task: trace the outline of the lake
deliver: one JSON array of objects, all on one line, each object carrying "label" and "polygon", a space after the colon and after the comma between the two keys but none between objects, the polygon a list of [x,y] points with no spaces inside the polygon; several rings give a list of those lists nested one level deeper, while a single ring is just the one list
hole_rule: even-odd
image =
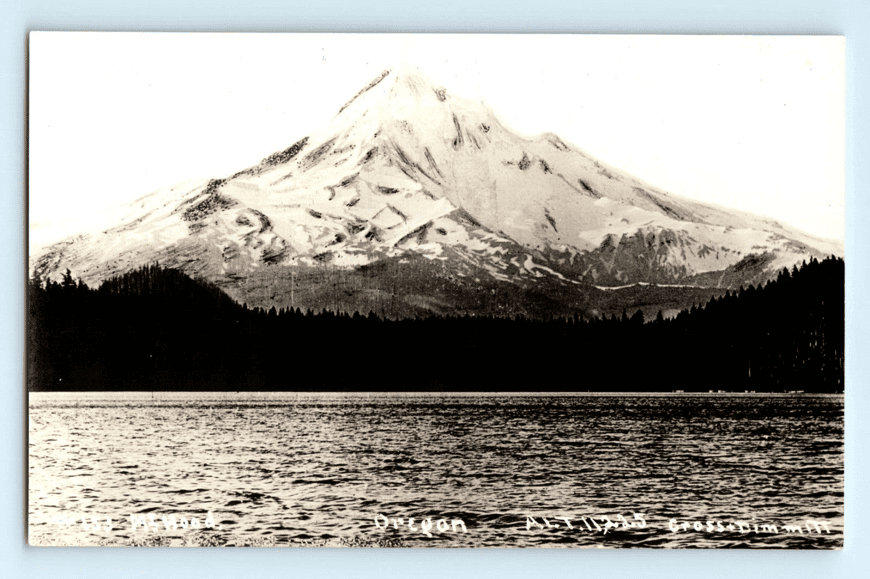
[{"label": "lake", "polygon": [[29,533],[33,545],[532,547],[842,548],[844,520],[843,396],[830,395],[465,394],[121,393],[31,393],[29,435]]}]

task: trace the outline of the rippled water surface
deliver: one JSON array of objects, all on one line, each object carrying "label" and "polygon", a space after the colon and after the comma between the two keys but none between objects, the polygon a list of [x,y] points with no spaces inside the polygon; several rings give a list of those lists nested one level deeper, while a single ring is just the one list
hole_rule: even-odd
[{"label": "rippled water surface", "polygon": [[[843,397],[701,396],[412,396],[161,394],[118,393],[104,394],[30,394],[29,485],[31,543],[45,545],[102,545],[477,546],[840,548],[843,543]],[[144,516],[145,527],[132,528],[130,515]]]}]

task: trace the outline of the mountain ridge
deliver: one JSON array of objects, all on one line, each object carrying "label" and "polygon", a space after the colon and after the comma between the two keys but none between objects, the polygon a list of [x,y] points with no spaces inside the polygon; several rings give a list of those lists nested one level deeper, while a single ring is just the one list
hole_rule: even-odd
[{"label": "mountain ridge", "polygon": [[[488,106],[454,96],[408,67],[383,72],[342,106],[326,128],[264,158],[260,163],[222,178],[164,189],[139,199],[120,226],[66,239],[30,256],[30,271],[42,277],[56,277],[67,268],[90,284],[155,260],[228,286],[269,267],[312,267],[355,268],[384,259],[413,254],[432,261],[446,261],[455,278],[473,274],[525,287],[544,276],[555,279],[569,294],[584,285],[621,286],[640,282],[730,288],[771,278],[777,270],[811,259],[843,254],[838,243],[820,240],[770,219],[672,195],[599,161],[551,132],[523,138],[506,127]],[[235,296],[244,301],[244,289]]]}]

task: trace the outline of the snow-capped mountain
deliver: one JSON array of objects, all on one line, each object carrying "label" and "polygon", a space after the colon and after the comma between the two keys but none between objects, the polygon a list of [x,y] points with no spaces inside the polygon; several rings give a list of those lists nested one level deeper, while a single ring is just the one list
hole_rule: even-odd
[{"label": "snow-capped mountain", "polygon": [[[385,292],[359,279],[370,279],[380,263],[408,264],[420,287],[400,298],[426,310],[447,306],[445,284],[470,284],[495,296],[505,284],[527,290],[541,284],[557,287],[622,286],[638,282],[727,288],[764,279],[777,269],[811,258],[844,253],[839,243],[818,239],[769,219],[693,201],[661,191],[595,159],[551,133],[530,140],[512,133],[485,105],[455,97],[413,69],[385,71],[348,101],[322,132],[306,136],[250,168],[212,180],[168,188],[133,201],[125,218],[114,228],[68,238],[31,255],[31,272],[55,278],[67,268],[90,284],[146,263],[161,262],[220,283],[241,300],[255,295],[257,304],[287,303],[286,294],[304,293],[293,272],[345,272],[354,279],[352,292]],[[293,287],[275,281],[291,279]]]}]

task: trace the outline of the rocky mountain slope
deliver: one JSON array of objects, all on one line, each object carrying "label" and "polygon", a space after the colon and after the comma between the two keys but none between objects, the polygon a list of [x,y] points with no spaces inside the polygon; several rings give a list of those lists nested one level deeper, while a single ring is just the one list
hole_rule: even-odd
[{"label": "rocky mountain slope", "polygon": [[[57,278],[67,268],[89,284],[155,261],[219,283],[237,299],[259,305],[295,303],[297,294],[310,296],[309,307],[330,307],[372,309],[370,304],[400,300],[413,311],[465,310],[478,311],[468,300],[484,303],[483,295],[523,301],[525,295],[548,296],[562,304],[555,310],[594,309],[585,297],[591,289],[643,284],[729,288],[765,280],[776,270],[805,260],[844,253],[840,244],[812,237],[768,218],[733,211],[668,194],[599,161],[551,133],[530,140],[512,133],[485,105],[457,98],[412,69],[384,72],[347,102],[322,132],[302,138],[250,168],[217,179],[168,188],[137,199],[117,227],[71,237],[30,255],[31,273]],[[330,299],[297,279],[311,279],[321,272],[318,285],[332,286]],[[383,287],[384,264],[391,264],[393,287]],[[334,293],[349,296],[339,305]]]}]

